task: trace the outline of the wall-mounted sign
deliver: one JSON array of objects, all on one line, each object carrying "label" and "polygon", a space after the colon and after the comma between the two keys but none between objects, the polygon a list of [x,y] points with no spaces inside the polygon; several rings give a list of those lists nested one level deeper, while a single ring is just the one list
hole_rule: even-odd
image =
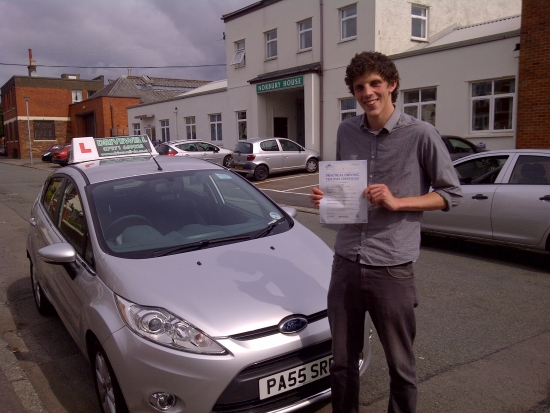
[{"label": "wall-mounted sign", "polygon": [[262,93],[274,91],[288,88],[299,87],[304,85],[304,81],[303,76],[294,77],[285,79],[276,80],[268,82],[260,83],[256,85],[256,89],[257,93]]}]

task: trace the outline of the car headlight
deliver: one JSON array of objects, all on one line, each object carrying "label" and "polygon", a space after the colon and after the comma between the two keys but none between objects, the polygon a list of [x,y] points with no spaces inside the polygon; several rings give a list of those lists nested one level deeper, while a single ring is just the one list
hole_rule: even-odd
[{"label": "car headlight", "polygon": [[192,325],[161,308],[140,306],[115,295],[116,302],[121,315],[129,328],[135,333],[142,337],[158,344],[179,350],[197,353],[217,355],[223,355],[228,354],[227,350],[206,334]]}]

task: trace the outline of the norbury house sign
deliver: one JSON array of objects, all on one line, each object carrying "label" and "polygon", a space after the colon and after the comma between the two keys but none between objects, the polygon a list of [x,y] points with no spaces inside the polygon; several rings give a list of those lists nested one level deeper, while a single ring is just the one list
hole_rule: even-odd
[{"label": "norbury house sign", "polygon": [[294,77],[256,84],[256,89],[257,93],[261,93],[274,91],[282,89],[297,87],[303,86],[304,84],[303,76]]}]

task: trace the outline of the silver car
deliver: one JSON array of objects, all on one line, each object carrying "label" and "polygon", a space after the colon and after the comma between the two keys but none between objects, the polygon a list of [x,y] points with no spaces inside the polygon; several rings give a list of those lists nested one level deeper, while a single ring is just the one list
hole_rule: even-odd
[{"label": "silver car", "polygon": [[[40,314],[49,314],[53,307],[91,365],[102,412],[290,412],[330,396],[329,367],[331,360],[331,341],[326,306],[333,251],[320,239],[291,217],[297,212],[291,208],[281,208],[243,178],[222,167],[198,159],[162,156],[136,156],[78,163],[59,169],[48,177],[32,209],[27,245],[34,299]],[[361,372],[365,372],[370,356],[367,325]]]},{"label": "silver car", "polygon": [[157,152],[161,155],[176,156],[183,156],[207,160],[224,166],[229,168],[232,158],[232,151],[212,144],[204,141],[196,140],[185,140],[183,141],[177,141],[165,142],[158,145],[156,147]]},{"label": "silver car", "polygon": [[318,163],[320,159],[318,152],[305,148],[293,141],[285,138],[257,138],[238,142],[233,152],[233,157],[232,170],[244,175],[253,175],[256,180],[260,181],[265,180],[271,173],[284,172],[294,170],[304,170],[308,172],[313,173],[318,170]]},{"label": "silver car", "polygon": [[422,230],[427,232],[510,246],[550,251],[550,150],[499,150],[479,153],[454,161],[454,166],[461,183],[463,198],[460,204],[448,212],[436,211],[424,212]]}]

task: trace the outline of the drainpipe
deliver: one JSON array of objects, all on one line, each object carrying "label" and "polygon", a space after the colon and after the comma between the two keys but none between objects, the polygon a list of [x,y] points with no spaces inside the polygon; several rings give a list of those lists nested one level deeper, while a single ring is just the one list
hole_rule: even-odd
[{"label": "drainpipe", "polygon": [[114,116],[113,107],[114,106],[110,105],[111,125],[110,137],[115,136],[113,135],[114,127]]},{"label": "drainpipe", "polygon": [[320,141],[320,153],[321,159],[324,159],[324,155],[323,144],[324,140],[323,131],[324,100],[323,91],[323,71],[324,67],[323,62],[324,55],[323,51],[324,47],[323,26],[323,0],[319,0],[320,10],[320,64],[319,85],[320,103],[319,101],[320,121],[319,129]]}]

